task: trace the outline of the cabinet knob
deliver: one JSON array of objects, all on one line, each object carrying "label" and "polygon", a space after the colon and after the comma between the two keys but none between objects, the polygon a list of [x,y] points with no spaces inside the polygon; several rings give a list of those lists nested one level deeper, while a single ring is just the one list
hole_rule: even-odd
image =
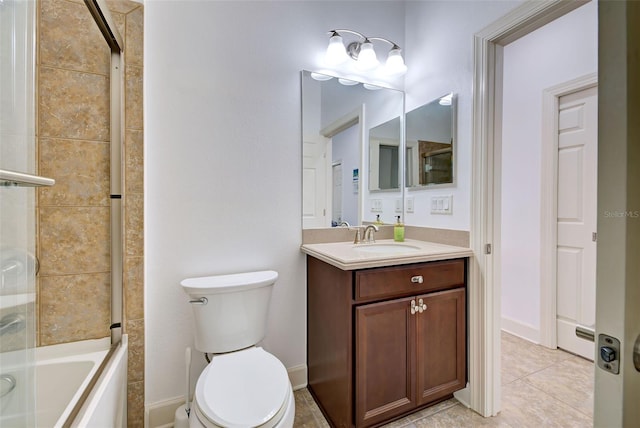
[{"label": "cabinet knob", "polygon": [[418,310],[415,300],[411,300],[411,306],[410,311],[411,315],[414,315]]},{"label": "cabinet knob", "polygon": [[417,283],[421,284],[425,281],[424,280],[422,275],[419,275],[411,277],[411,282],[413,283]]},{"label": "cabinet knob", "polygon": [[422,313],[423,311],[427,309],[427,305],[423,302],[423,299],[419,299],[418,304],[418,312]]}]

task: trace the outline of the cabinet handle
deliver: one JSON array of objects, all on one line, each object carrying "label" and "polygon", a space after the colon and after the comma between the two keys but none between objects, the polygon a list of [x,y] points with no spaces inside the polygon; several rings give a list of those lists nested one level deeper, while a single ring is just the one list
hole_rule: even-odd
[{"label": "cabinet handle", "polygon": [[422,275],[419,275],[411,277],[411,282],[413,283],[417,283],[421,284],[425,281],[424,280]]},{"label": "cabinet handle", "polygon": [[419,299],[418,304],[418,312],[420,312],[421,313],[427,309],[427,305],[423,302],[423,299]]},{"label": "cabinet handle", "polygon": [[411,300],[411,307],[410,311],[413,316],[418,310],[417,306],[416,308],[416,304],[415,300]]}]

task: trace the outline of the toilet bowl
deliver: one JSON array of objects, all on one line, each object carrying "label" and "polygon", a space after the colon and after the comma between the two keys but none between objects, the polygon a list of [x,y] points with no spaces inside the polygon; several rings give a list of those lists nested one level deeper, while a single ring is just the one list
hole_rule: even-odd
[{"label": "toilet bowl", "polygon": [[271,290],[278,276],[276,271],[260,271],[246,273],[185,279],[180,283],[188,295],[194,311],[196,348],[202,352],[214,354],[197,381],[189,419],[189,427],[234,427],[289,428],[293,426],[295,407],[294,396],[286,368],[276,357],[256,345],[264,336]]}]

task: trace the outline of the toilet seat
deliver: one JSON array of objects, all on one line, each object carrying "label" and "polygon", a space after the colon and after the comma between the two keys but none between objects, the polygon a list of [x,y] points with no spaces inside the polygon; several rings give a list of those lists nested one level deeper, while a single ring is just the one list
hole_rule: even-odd
[{"label": "toilet seat", "polygon": [[209,365],[205,368],[197,382],[195,394],[196,413],[204,425],[227,427],[272,427],[277,424],[286,410],[291,390],[287,372],[283,364],[275,357],[259,347],[252,347],[244,350],[215,356]]}]

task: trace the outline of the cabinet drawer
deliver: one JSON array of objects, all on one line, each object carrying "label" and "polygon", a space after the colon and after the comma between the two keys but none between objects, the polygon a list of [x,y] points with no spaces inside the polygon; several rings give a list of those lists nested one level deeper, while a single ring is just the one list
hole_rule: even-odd
[{"label": "cabinet drawer", "polygon": [[386,298],[390,298],[465,286],[465,259],[457,259],[453,260],[440,261],[357,271],[355,283],[355,300],[359,302]]}]

